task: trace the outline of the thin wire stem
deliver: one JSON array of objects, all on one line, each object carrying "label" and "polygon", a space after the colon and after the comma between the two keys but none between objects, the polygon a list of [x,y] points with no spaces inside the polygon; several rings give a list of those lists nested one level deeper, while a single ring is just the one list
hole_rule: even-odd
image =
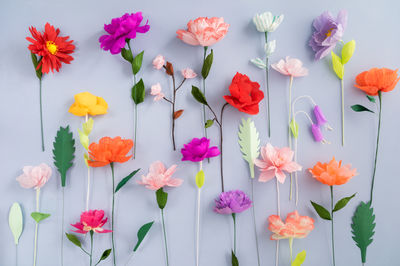
[{"label": "thin wire stem", "polygon": [[237,232],[236,225],[236,213],[232,213],[233,223],[234,227],[233,232],[234,230],[233,234],[234,232],[234,252],[235,256],[237,254],[236,251],[236,241],[237,243],[236,238],[237,237],[236,234],[237,236],[236,230]]},{"label": "thin wire stem", "polygon": [[111,231],[112,239],[112,244],[113,258],[113,262],[114,266],[116,266],[116,254],[114,238],[114,216],[115,190],[115,184],[114,171],[114,167],[113,163],[110,163],[111,170],[112,174],[112,210],[111,227],[112,233]]},{"label": "thin wire stem", "polygon": [[[205,107],[204,105],[202,106],[203,110],[203,122],[202,126],[204,129],[204,135],[207,139],[208,137],[207,130],[208,129],[204,126],[207,120],[206,115]],[[203,67],[205,62],[206,56],[206,55],[208,47],[206,46],[204,46],[203,61]],[[204,77],[202,81],[203,83],[203,93],[205,97],[206,95],[206,84],[205,79]],[[208,162],[210,162],[209,160],[208,158]]]},{"label": "thin wire stem", "polygon": [[[288,141],[290,150],[292,148],[291,137],[290,127],[291,117],[291,113],[292,113],[291,109],[292,103],[291,105],[292,99],[292,90],[293,80],[293,76],[290,76],[289,93],[289,103],[288,122]],[[290,202],[292,200],[293,188],[293,175],[294,174],[290,173],[290,194],[289,198]]]},{"label": "thin wire stem", "polygon": [[289,242],[290,256],[290,264],[292,264],[293,260],[293,238],[289,238]]},{"label": "thin wire stem", "polygon": [[330,186],[331,198],[331,228],[332,246],[332,252],[333,266],[335,266],[335,252],[334,235],[334,226],[333,203],[333,186]]},{"label": "thin wire stem", "polygon": [[45,151],[44,140],[43,118],[42,103],[42,80],[43,79],[39,78],[39,86],[40,108],[40,117],[41,133],[42,151]]},{"label": "thin wire stem", "polygon": [[[266,89],[267,95],[266,99],[267,107],[268,125],[268,136],[270,139],[271,135],[271,126],[270,103],[270,99],[269,80],[269,59],[267,55],[266,58]],[[267,45],[268,41],[268,32],[265,32],[265,42]]]},{"label": "thin wire stem", "polygon": [[166,230],[165,226],[164,211],[162,208],[161,210],[162,224],[164,240],[165,249],[166,261],[166,265],[169,266],[168,248],[167,241]]},{"label": "thin wire stem", "polygon": [[92,266],[92,262],[93,248],[93,232],[91,229],[90,234],[91,245],[90,258],[90,266]]},{"label": "thin wire stem", "polygon": [[257,258],[258,266],[260,266],[260,262],[259,247],[258,238],[256,222],[255,208],[254,193],[254,178],[251,178],[251,196],[252,206],[253,222],[254,230],[256,245]]},{"label": "thin wire stem", "polygon": [[[296,198],[295,203],[297,207],[298,204],[299,195],[298,178],[298,173],[296,170],[295,174],[295,178],[296,194]],[[297,164],[297,156],[298,140],[297,136],[294,140],[294,160]]]},{"label": "thin wire stem", "polygon": [[378,92],[379,106],[379,112],[378,129],[376,145],[375,157],[374,162],[374,167],[373,171],[371,187],[370,196],[370,204],[372,204],[373,196],[374,183],[375,179],[377,162],[378,156],[379,145],[380,137],[381,122],[382,108],[382,96],[381,91]]},{"label": "thin wire stem", "polygon": [[[135,118],[134,125],[134,146],[132,152],[132,158],[135,159],[136,157],[136,149],[137,143],[136,139],[137,135],[137,106],[135,102],[134,105],[135,103],[134,113],[135,111],[134,120]],[[133,78],[134,84],[133,86],[136,86],[137,83],[136,78],[136,74],[133,74]],[[130,51],[133,56],[133,52],[130,45],[130,41],[127,41],[127,44]]]},{"label": "thin wire stem", "polygon": [[64,253],[64,229],[65,211],[65,195],[64,191],[65,191],[64,187],[62,187],[62,216],[61,233],[61,265],[63,265],[64,259],[63,261],[64,255],[63,255]]},{"label": "thin wire stem", "polygon": [[137,158],[136,157],[136,153],[137,139],[136,141],[137,137],[137,131],[138,117],[138,113],[137,104],[135,104],[134,108],[135,116],[134,114],[135,119],[134,124],[135,129],[134,136],[134,147],[132,152],[133,154],[133,159]]},{"label": "thin wire stem", "polygon": [[[87,212],[89,208],[90,192],[90,168],[91,167],[87,166],[87,187],[86,204],[86,210]],[[85,123],[89,122],[88,121],[88,114],[86,114],[85,119]]]},{"label": "thin wire stem", "polygon": [[[277,179],[276,180],[277,199],[277,206],[278,216],[280,216],[280,200],[279,183]],[[278,266],[279,264],[279,240],[277,240],[276,247],[276,252],[275,265]]]},{"label": "thin wire stem", "polygon": [[220,127],[220,166],[221,180],[221,184],[222,192],[224,192],[224,187],[223,170],[223,129],[222,125],[223,121],[223,113],[225,108],[228,104],[229,103],[225,103],[222,108],[221,110],[221,114],[219,123],[218,123]]},{"label": "thin wire stem", "polygon": [[[35,225],[34,243],[34,253],[33,262],[33,266],[36,266],[37,257],[38,233],[38,227],[39,225],[37,221]],[[39,212],[39,202],[40,192],[40,188],[39,188],[37,189],[36,190],[36,212]]]},{"label": "thin wire stem", "polygon": [[344,86],[343,77],[341,80],[341,103],[342,119],[342,146],[344,146],[345,142],[345,131],[344,114]]},{"label": "thin wire stem", "polygon": [[[197,210],[196,229],[196,266],[199,266],[199,257],[200,239],[200,218],[201,212],[200,214],[201,200],[201,188],[198,188],[197,199]],[[199,171],[203,170],[202,169],[202,161],[200,161],[199,164]]]}]

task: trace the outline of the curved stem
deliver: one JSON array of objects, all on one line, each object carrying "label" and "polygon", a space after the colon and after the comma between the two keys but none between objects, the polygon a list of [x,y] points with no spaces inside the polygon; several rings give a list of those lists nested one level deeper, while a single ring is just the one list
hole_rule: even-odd
[{"label": "curved stem", "polygon": [[39,86],[40,108],[40,117],[41,133],[42,150],[43,151],[45,151],[44,140],[43,123],[42,106],[42,80],[43,79],[39,78]]},{"label": "curved stem", "polygon": [[313,122],[310,116],[305,112],[301,110],[299,111],[297,111],[294,115],[294,120],[296,116],[301,113],[302,114],[304,114],[308,119],[311,125],[313,124]]},{"label": "curved stem", "polygon": [[344,146],[345,140],[345,136],[344,131],[345,133],[344,116],[344,86],[343,77],[341,80],[341,100],[342,122],[342,146]]},{"label": "curved stem", "polygon": [[257,258],[258,266],[262,265],[260,263],[259,247],[258,238],[256,222],[255,208],[254,193],[254,178],[251,178],[251,196],[252,206],[253,222],[255,238],[256,242],[256,246]]},{"label": "curved stem", "polygon": [[[270,116],[271,118],[270,111],[270,101],[269,82],[269,59],[267,55],[266,58],[266,87],[267,97],[266,97],[268,121],[268,137],[271,137],[271,121]],[[268,41],[268,32],[265,32],[265,42],[267,45]]]},{"label": "curved stem", "polygon": [[161,209],[162,223],[163,232],[164,240],[165,249],[166,261],[166,265],[169,266],[168,249],[166,233],[165,222],[164,217],[164,213],[163,209]]},{"label": "curved stem", "polygon": [[[34,251],[33,266],[36,266],[37,256],[37,252],[38,234],[38,228],[39,224],[37,221],[35,225],[34,242]],[[39,206],[40,188],[39,188],[37,189],[36,190],[36,212],[39,212],[40,209]]]},{"label": "curved stem", "polygon": [[335,266],[335,253],[334,236],[334,226],[333,203],[333,186],[330,186],[331,198],[331,225],[332,243],[332,250],[333,266]]},{"label": "curved stem", "polygon": [[90,266],[92,266],[92,262],[93,248],[93,232],[91,229],[90,234],[91,245],[90,258]]},{"label": "curved stem", "polygon": [[378,129],[376,145],[375,157],[374,162],[374,167],[373,171],[371,187],[370,196],[370,204],[372,204],[373,196],[374,183],[375,179],[377,162],[379,146],[380,136],[381,123],[382,107],[382,96],[381,91],[378,92],[379,106],[379,112]]},{"label": "curved stem", "polygon": [[[203,122],[202,126],[204,129],[204,135],[207,139],[208,137],[207,130],[208,129],[204,126],[207,120],[206,115],[205,107],[203,104]],[[208,47],[206,46],[204,46],[203,61],[203,67],[205,62],[206,56],[206,55]],[[204,76],[202,81],[203,83],[203,93],[205,97],[206,95],[206,84]],[[208,161],[209,163],[209,158]]]},{"label": "curved stem", "polygon": [[114,237],[114,216],[115,190],[115,184],[114,171],[114,167],[113,163],[110,163],[110,165],[112,173],[112,212],[111,223],[111,227],[112,233],[111,231],[112,239],[112,246],[113,258],[113,262],[114,266],[116,266],[116,255]]},{"label": "curved stem", "polygon": [[[222,192],[224,192],[224,187],[223,170],[223,126],[222,128],[223,122],[223,113],[225,108],[228,104],[229,103],[225,103],[222,108],[221,111],[220,121],[219,122],[217,121],[220,127],[220,164],[221,182]],[[210,110],[212,110],[211,107]],[[215,113],[214,114],[215,116]]]}]

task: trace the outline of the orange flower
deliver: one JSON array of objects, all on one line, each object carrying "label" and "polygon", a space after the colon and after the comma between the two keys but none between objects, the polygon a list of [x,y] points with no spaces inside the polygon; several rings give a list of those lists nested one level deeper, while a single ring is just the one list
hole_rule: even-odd
[{"label": "orange flower", "polygon": [[352,169],[350,164],[342,166],[342,161],[337,162],[334,157],[329,163],[324,163],[318,162],[314,167],[309,169],[309,171],[312,175],[315,178],[322,183],[330,186],[337,185],[341,185],[347,183],[353,176],[357,175],[356,169]]},{"label": "orange flower", "polygon": [[129,160],[133,156],[126,156],[133,146],[133,141],[130,139],[123,139],[119,136],[114,138],[106,137],[101,138],[98,144],[96,143],[91,143],[89,146],[89,154],[90,160],[88,160],[89,166],[94,167],[101,167],[109,164],[115,162],[123,163]]},{"label": "orange flower", "polygon": [[374,68],[363,72],[356,76],[356,84],[354,86],[364,91],[369,95],[373,96],[378,95],[378,91],[387,92],[392,91],[395,87],[397,83],[400,79],[397,73],[398,70],[393,70],[385,68]]}]

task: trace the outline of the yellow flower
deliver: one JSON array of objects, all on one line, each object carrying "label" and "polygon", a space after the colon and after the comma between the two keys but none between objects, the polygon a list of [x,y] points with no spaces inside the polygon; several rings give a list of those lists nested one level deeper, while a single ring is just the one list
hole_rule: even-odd
[{"label": "yellow flower", "polygon": [[81,92],[83,93],[79,93],[74,96],[75,101],[71,106],[69,109],[69,112],[77,116],[82,116],[91,115],[93,116],[98,115],[105,114],[107,113],[108,105],[106,101],[101,97],[96,96],[88,92]]}]

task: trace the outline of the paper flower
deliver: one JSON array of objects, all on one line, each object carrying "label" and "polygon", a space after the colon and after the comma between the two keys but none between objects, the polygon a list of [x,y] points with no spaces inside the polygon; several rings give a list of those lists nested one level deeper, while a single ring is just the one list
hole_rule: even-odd
[{"label": "paper flower", "polygon": [[313,23],[314,31],[310,40],[309,44],[315,53],[315,60],[319,60],[328,55],[335,47],[337,43],[341,40],[347,24],[347,10],[341,10],[335,19],[330,12],[326,11],[316,18]]},{"label": "paper flower", "polygon": [[398,70],[393,70],[386,68],[374,68],[363,72],[357,75],[356,79],[356,83],[354,86],[365,92],[367,95],[374,96],[378,95],[378,92],[388,92],[393,90],[397,84],[400,79],[398,75]]},{"label": "paper flower", "polygon": [[161,55],[159,55],[155,57],[152,63],[154,68],[158,70],[159,70],[164,66],[165,62],[165,57]]},{"label": "paper flower", "polygon": [[323,113],[321,109],[318,105],[315,105],[313,109],[313,113],[316,120],[316,124],[320,127],[325,125],[328,121]]},{"label": "paper flower", "polygon": [[311,126],[311,130],[313,137],[316,142],[320,142],[324,144],[328,143],[330,143],[325,140],[321,130],[320,127],[316,124],[312,124]]},{"label": "paper flower", "polygon": [[342,185],[346,183],[353,177],[358,174],[357,173],[356,169],[351,169],[351,164],[342,165],[342,161],[337,162],[334,157],[329,163],[324,163],[318,162],[314,167],[309,169],[309,171],[315,179],[322,183],[330,186],[337,185]]},{"label": "paper flower", "polygon": [[123,139],[120,137],[111,138],[109,137],[104,137],[100,139],[99,143],[91,143],[89,146],[89,156],[90,160],[88,162],[89,166],[94,167],[101,167],[115,162],[122,163],[126,162],[133,156],[127,156],[128,152],[132,149],[133,145],[133,141],[130,139]]},{"label": "paper flower", "polygon": [[74,96],[75,101],[70,107],[68,111],[73,114],[77,116],[81,116],[92,115],[92,116],[105,114],[107,113],[108,105],[106,101],[101,97],[97,96],[94,95],[89,92],[81,92],[83,93],[79,93]]},{"label": "paper flower", "polygon": [[163,163],[159,161],[157,161],[150,164],[149,171],[147,175],[143,175],[141,181],[137,181],[138,184],[143,185],[147,188],[155,191],[166,186],[173,187],[177,187],[184,183],[182,179],[172,177],[176,170],[177,165],[172,165],[170,168],[166,169]]},{"label": "paper flower", "polygon": [[276,63],[271,65],[272,68],[282,74],[285,75],[293,77],[300,77],[308,75],[308,69],[304,67],[303,68],[303,63],[298,59],[287,56],[285,60],[281,59]]},{"label": "paper flower", "polygon": [[216,206],[215,204],[214,210],[216,213],[223,214],[233,214],[240,213],[250,208],[252,204],[252,202],[250,199],[243,191],[239,190],[231,190],[233,191],[222,192],[219,196],[215,201]]},{"label": "paper flower", "polygon": [[256,14],[253,18],[253,22],[259,32],[274,32],[279,26],[282,22],[284,18],[284,15],[275,16],[270,12],[265,12],[260,14]]},{"label": "paper flower", "polygon": [[224,38],[229,28],[229,24],[225,23],[223,18],[214,17],[210,18],[204,17],[200,17],[192,21],[191,19],[187,25],[187,30],[177,30],[177,37],[187,44],[192,45],[210,46],[218,42]]},{"label": "paper flower", "polygon": [[112,19],[111,24],[104,24],[104,30],[109,34],[102,35],[99,39],[99,41],[103,50],[107,51],[109,50],[111,54],[117,54],[121,52],[121,49],[125,47],[127,39],[135,39],[138,32],[139,33],[145,33],[149,31],[150,27],[147,21],[145,25],[140,26],[143,19],[142,12],[136,12],[138,13],[125,14],[121,17]]},{"label": "paper flower", "polygon": [[112,231],[110,230],[104,229],[103,227],[107,221],[107,218],[104,218],[104,211],[102,210],[91,210],[83,212],[82,213],[80,217],[80,221],[76,223],[71,225],[77,229],[72,231],[78,233],[82,234],[86,234],[91,231],[95,232],[96,233],[108,233]]},{"label": "paper flower", "polygon": [[160,84],[161,83],[157,83],[151,86],[151,95],[155,96],[153,100],[156,101],[162,100],[165,96],[163,92],[162,93],[162,88]]},{"label": "paper flower", "polygon": [[196,77],[197,75],[193,70],[189,68],[184,68],[186,69],[182,69],[181,72],[182,76],[186,79],[191,79]]},{"label": "paper flower", "polygon": [[23,174],[18,177],[16,179],[23,188],[33,188],[37,190],[44,186],[50,178],[52,174],[52,170],[47,164],[43,163],[37,166],[25,166],[23,169]]},{"label": "paper flower", "polygon": [[184,143],[184,148],[181,149],[182,156],[182,161],[187,161],[198,162],[202,161],[206,158],[210,158],[218,156],[220,152],[217,146],[214,146],[210,147],[210,140],[204,137],[200,139],[198,138],[193,138],[189,143],[185,144]]},{"label": "paper flower", "polygon": [[247,75],[243,74],[237,72],[233,78],[229,88],[231,95],[226,95],[222,97],[231,105],[236,108],[240,111],[252,115],[259,114],[259,103],[264,97],[264,93],[259,89],[260,87],[259,83],[251,81]]}]

